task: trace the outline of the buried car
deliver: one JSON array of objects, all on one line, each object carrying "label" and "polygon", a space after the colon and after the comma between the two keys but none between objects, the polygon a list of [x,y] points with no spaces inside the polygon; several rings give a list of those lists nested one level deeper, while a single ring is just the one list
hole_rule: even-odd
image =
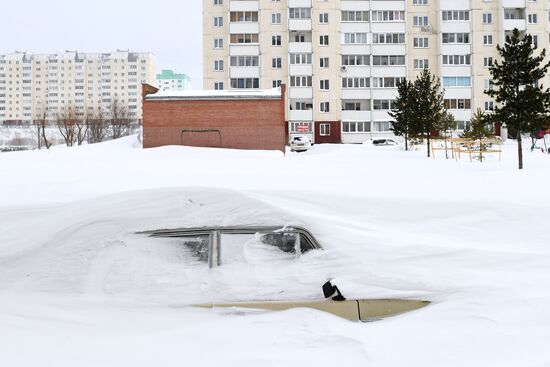
[{"label": "buried car", "polygon": [[[215,268],[223,265],[222,253],[227,250],[224,245],[229,245],[230,241],[225,242],[224,237],[228,235],[254,235],[257,240],[264,245],[288,254],[299,256],[314,250],[322,250],[321,246],[310,231],[302,227],[301,226],[258,226],[206,227],[169,229],[140,232],[154,238],[172,238],[181,239],[186,247],[191,250],[199,260],[208,264],[210,268]],[[346,299],[336,285],[328,281],[322,287],[323,294],[325,299],[309,300],[265,301],[257,301],[253,299],[245,302],[229,303],[206,303],[193,305],[192,307],[226,309],[239,313],[249,310],[280,311],[296,308],[308,308],[330,313],[349,320],[368,321],[374,321],[384,317],[392,316],[422,308],[428,305],[430,301],[405,299]]]}]

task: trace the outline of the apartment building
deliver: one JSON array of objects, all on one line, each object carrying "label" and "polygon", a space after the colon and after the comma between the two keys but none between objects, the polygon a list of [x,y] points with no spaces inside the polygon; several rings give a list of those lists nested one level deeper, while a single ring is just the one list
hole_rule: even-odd
[{"label": "apartment building", "polygon": [[445,91],[445,105],[456,117],[459,129],[463,129],[477,108],[491,111],[494,103],[483,92],[492,85],[488,68],[498,56],[496,48],[514,28],[532,34],[539,48],[548,48],[550,29],[548,0],[203,0],[204,87],[208,89],[249,89],[276,87],[282,83],[287,84],[286,118],[290,135],[307,134],[316,142],[361,143],[373,137],[390,135],[391,118],[388,114],[397,94],[396,84],[404,78],[414,79],[422,69],[427,68],[440,77]]},{"label": "apartment building", "polygon": [[172,90],[173,91],[180,91],[189,90],[191,87],[191,78],[185,74],[178,73],[172,70],[162,70],[161,73],[156,75],[157,87],[162,91]]},{"label": "apartment building", "polygon": [[120,50],[112,53],[82,53],[71,51],[62,53],[43,55],[35,55],[25,52],[16,52],[12,54],[0,55],[0,124],[28,124],[45,118],[51,122],[65,108],[70,106],[76,110],[77,115],[82,117],[89,113],[93,113],[101,109],[108,110],[115,99],[122,104],[128,106],[129,114],[137,120],[141,119],[141,83],[155,83],[156,63],[154,55],[150,53],[138,53]]}]

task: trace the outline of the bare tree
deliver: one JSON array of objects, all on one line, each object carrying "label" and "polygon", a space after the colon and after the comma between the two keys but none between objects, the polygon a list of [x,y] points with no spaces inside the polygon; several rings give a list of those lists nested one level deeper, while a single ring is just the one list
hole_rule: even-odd
[{"label": "bare tree", "polygon": [[111,104],[110,112],[111,130],[113,139],[117,139],[123,136],[126,136],[130,134],[132,122],[131,121],[127,106],[123,105],[116,97]]},{"label": "bare tree", "polygon": [[57,116],[56,123],[59,130],[66,144],[66,145],[70,147],[74,145],[75,140],[77,132],[77,128],[76,127],[78,118],[76,112],[75,108],[70,105],[63,108],[61,112]]},{"label": "bare tree", "polygon": [[45,129],[47,124],[47,120],[46,117],[47,113],[48,112],[44,111],[40,120],[36,120],[35,119],[34,124],[36,127],[37,147],[40,151],[44,145],[48,150],[51,146],[51,142],[49,142],[47,138],[45,133]]},{"label": "bare tree", "polygon": [[77,116],[76,121],[75,119],[76,135],[76,140],[79,146],[85,141],[88,133],[89,126],[88,121],[91,117],[87,112],[84,116]]},{"label": "bare tree", "polygon": [[88,126],[88,133],[87,135],[88,143],[92,144],[102,142],[105,138],[107,134],[108,124],[105,114],[102,108],[100,106],[92,115],[88,115],[86,122]]}]

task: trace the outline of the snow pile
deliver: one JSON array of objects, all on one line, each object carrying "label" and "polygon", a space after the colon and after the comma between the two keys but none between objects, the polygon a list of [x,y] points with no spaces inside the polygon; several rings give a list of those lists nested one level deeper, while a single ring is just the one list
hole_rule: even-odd
[{"label": "snow pile", "polygon": [[[526,152],[526,171],[516,171],[515,145],[506,145],[502,163],[493,158],[485,163],[424,158],[424,152],[407,152],[354,145],[319,145],[303,154],[171,147],[140,150],[134,136],[106,143],[69,149],[0,154],[2,185],[0,196],[0,361],[7,366],[53,365],[58,366],[176,366],[187,365],[214,366],[331,366],[338,362],[353,366],[550,366],[550,292],[550,253],[547,214],[550,202],[546,194],[550,170],[550,156]],[[210,271],[176,240],[150,239],[136,231],[187,226],[300,223],[312,231],[325,249],[296,257],[263,248],[249,238],[228,240],[226,265]],[[189,304],[214,301],[308,299],[322,298],[321,283],[332,278],[347,298],[399,297],[430,300],[434,303],[426,309],[372,323],[353,323],[320,312],[300,309],[277,313],[194,309]]]}]

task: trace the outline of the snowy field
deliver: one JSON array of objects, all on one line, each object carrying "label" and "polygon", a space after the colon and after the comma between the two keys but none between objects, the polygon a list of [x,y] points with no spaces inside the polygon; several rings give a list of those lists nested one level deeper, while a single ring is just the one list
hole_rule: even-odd
[{"label": "snowy field", "polygon": [[[0,366],[332,366],[427,367],[550,366],[550,156],[525,150],[525,171],[517,171],[516,145],[506,145],[502,163],[493,157],[484,163],[438,159],[426,159],[424,151],[410,152],[359,145],[319,145],[303,154],[171,147],[141,150],[135,136],[97,145],[0,154]],[[191,256],[177,241],[146,238],[137,231],[186,226],[296,223],[310,228],[324,248],[297,258],[259,246],[252,238],[232,245],[233,257],[224,266],[211,270]],[[319,311],[300,309],[274,313],[195,309],[188,305],[205,302],[312,299],[322,299],[321,284],[331,278],[347,298],[403,298],[431,300],[433,304],[421,310],[370,323],[350,322]]]}]

